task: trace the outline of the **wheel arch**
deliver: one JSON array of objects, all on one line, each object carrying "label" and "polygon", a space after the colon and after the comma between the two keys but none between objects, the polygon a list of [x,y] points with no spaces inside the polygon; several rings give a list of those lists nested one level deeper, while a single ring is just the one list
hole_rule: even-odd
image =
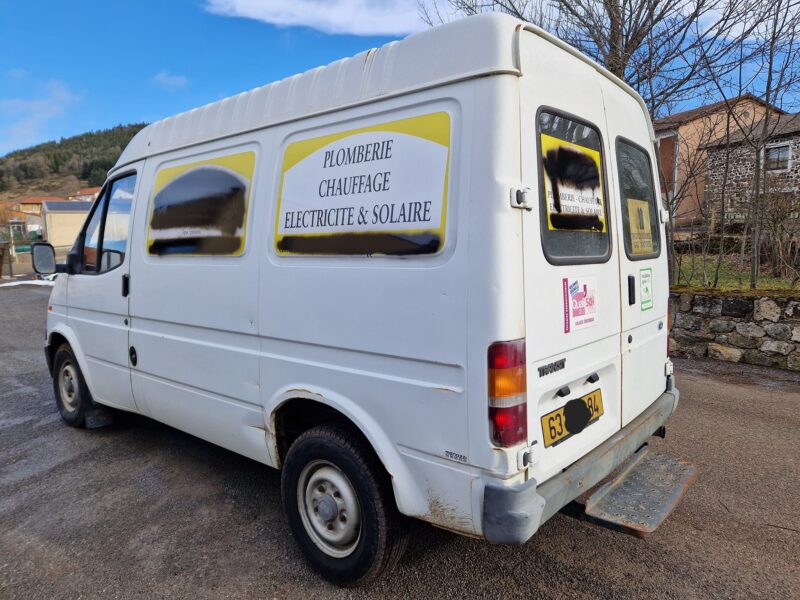
[{"label": "wheel arch", "polygon": [[[47,340],[47,351],[49,354],[49,364],[52,365],[55,354],[60,346],[64,343],[68,343],[76,359],[82,375],[91,394],[94,398],[93,388],[94,388],[90,372],[86,367],[86,358],[80,346],[77,342],[77,338],[71,329],[63,325],[59,324],[49,332]],[[51,365],[51,377],[53,375]]]},{"label": "wheel arch", "polygon": [[291,387],[278,394],[272,403],[268,418],[268,439],[269,449],[277,467],[281,467],[286,452],[293,441],[311,427],[325,423],[334,423],[350,429],[363,440],[378,458],[391,482],[397,507],[404,514],[411,516],[421,516],[427,514],[429,510],[427,498],[419,488],[399,453],[387,434],[367,412],[353,401],[329,390],[316,390],[303,387]]}]

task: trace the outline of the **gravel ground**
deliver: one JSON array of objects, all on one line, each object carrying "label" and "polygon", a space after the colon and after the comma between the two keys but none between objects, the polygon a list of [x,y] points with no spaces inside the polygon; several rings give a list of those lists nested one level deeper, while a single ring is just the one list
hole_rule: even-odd
[{"label": "gravel ground", "polygon": [[781,371],[705,361],[675,361],[683,401],[668,426],[667,440],[653,442],[656,449],[691,459],[701,467],[699,477],[675,512],[649,540],[641,540],[558,515],[544,525],[529,543],[520,547],[493,546],[419,524],[408,552],[396,572],[369,588],[339,589],[324,582],[306,567],[281,514],[278,472],[142,417],[97,430],[73,430],[60,422],[43,356],[44,318],[49,288],[0,288],[0,598],[240,598],[483,597],[608,598],[689,597],[800,598],[800,377]]}]

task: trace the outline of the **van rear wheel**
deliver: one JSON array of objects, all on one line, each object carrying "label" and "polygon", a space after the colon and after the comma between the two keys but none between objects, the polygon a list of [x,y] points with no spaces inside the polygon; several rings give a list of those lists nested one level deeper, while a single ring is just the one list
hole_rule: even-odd
[{"label": "van rear wheel", "polygon": [[292,445],[287,454],[282,473],[282,499],[292,532],[310,564],[326,578],[340,585],[353,585],[366,583],[397,564],[406,544],[407,532],[404,520],[395,507],[392,492],[381,466],[369,449],[353,436],[334,426],[319,426],[306,431]]},{"label": "van rear wheel", "polygon": [[53,384],[57,407],[63,420],[72,427],[84,427],[87,413],[91,409],[92,403],[91,396],[73,352],[69,344],[65,343],[59,347],[54,356],[53,365]]}]

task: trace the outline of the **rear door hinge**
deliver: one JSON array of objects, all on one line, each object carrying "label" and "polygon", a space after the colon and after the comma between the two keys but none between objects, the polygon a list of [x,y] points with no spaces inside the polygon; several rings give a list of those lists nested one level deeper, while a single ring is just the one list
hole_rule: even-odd
[{"label": "rear door hinge", "polygon": [[526,187],[524,188],[511,188],[510,197],[510,203],[513,208],[529,210],[529,211],[533,209],[535,200],[535,195],[531,188]]}]

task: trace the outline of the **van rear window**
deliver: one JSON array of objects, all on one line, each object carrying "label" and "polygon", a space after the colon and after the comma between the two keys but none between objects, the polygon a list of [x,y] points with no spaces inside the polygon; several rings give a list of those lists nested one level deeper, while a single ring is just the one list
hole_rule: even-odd
[{"label": "van rear window", "polygon": [[599,132],[594,126],[571,117],[542,110],[538,118],[538,137],[540,164],[541,216],[543,249],[548,261],[555,264],[567,264],[603,262],[610,256],[610,242],[601,139]]},{"label": "van rear window", "polygon": [[652,259],[660,255],[659,225],[650,158],[646,151],[630,142],[618,138],[616,150],[620,184],[621,204],[625,250],[629,259],[634,260]]}]

